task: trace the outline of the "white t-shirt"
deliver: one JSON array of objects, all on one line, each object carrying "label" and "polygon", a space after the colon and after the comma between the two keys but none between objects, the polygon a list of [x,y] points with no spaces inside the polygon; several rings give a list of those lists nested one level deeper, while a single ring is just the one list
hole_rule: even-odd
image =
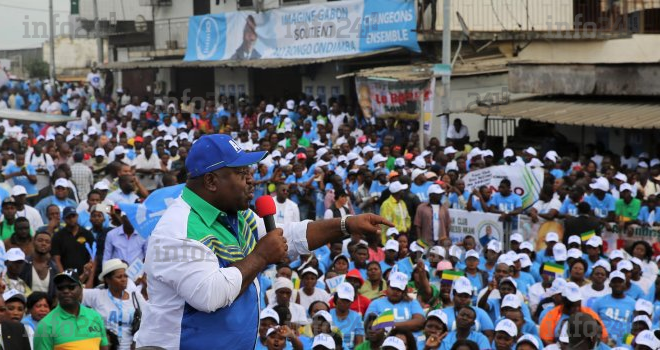
[{"label": "white t-shirt", "polygon": [[87,76],[87,82],[91,84],[90,85],[97,89],[100,89],[101,85],[101,78],[100,74],[92,72],[89,72]]},{"label": "white t-shirt", "polygon": [[532,207],[536,209],[539,214],[546,214],[551,210],[553,209],[559,211],[560,208],[562,204],[557,198],[553,198],[548,202],[544,202],[540,200],[534,203]]},{"label": "white t-shirt", "polygon": [[452,125],[448,127],[447,136],[447,138],[454,139],[461,139],[467,136],[468,134],[468,128],[464,125],[461,126],[460,130],[456,130],[454,125],[452,123]]},{"label": "white t-shirt", "polygon": [[433,221],[433,237],[434,241],[435,241],[439,240],[440,228],[440,222],[439,218],[440,206],[439,204],[431,204],[432,209]]},{"label": "white t-shirt", "polygon": [[[132,293],[129,293],[129,299],[125,300],[119,300],[113,297],[107,289],[84,289],[83,294],[83,304],[94,309],[101,315],[104,321],[106,328],[119,336],[119,349],[124,350],[130,350],[133,337],[130,331],[132,321],[135,310]],[[143,305],[144,301],[140,293],[135,293],[139,304]]]},{"label": "white t-shirt", "polygon": [[[146,158],[145,154],[141,154],[136,157],[134,163],[136,169],[143,169],[147,170],[152,169],[160,169],[160,160],[156,154],[152,153],[150,158]],[[155,176],[143,174],[137,173],[140,181],[146,189],[151,190],[155,190],[158,184],[159,176]]]},{"label": "white t-shirt", "polygon": [[283,224],[287,222],[300,222],[300,214],[298,205],[290,199],[286,199],[284,203],[281,203],[277,200],[274,201],[276,206],[275,224]]},{"label": "white t-shirt", "polygon": [[315,288],[313,294],[309,296],[305,294],[301,287],[298,293],[300,300],[300,305],[306,310],[308,310],[311,304],[316,301],[322,301],[326,303],[330,300],[331,296],[326,291],[319,288]]},{"label": "white t-shirt", "polygon": [[611,294],[612,292],[611,288],[606,283],[604,289],[601,291],[597,291],[592,288],[592,284],[591,283],[584,286],[580,287],[580,291],[582,295],[583,300],[582,301],[582,306],[591,306],[589,303],[590,299],[598,298],[607,295]]},{"label": "white t-shirt", "polygon": [[540,302],[543,298],[543,295],[546,291],[541,282],[539,282],[532,285],[528,290],[529,302],[530,311],[533,313],[535,312]]},{"label": "white t-shirt", "polygon": [[61,114],[61,106],[60,102],[56,101],[54,101],[48,105],[46,112],[49,114]]},{"label": "white t-shirt", "polygon": [[[324,219],[332,219],[333,217],[333,212],[331,209],[327,209],[324,214]],[[340,213],[342,218],[349,214],[348,213],[344,207],[340,208],[339,209]]]}]

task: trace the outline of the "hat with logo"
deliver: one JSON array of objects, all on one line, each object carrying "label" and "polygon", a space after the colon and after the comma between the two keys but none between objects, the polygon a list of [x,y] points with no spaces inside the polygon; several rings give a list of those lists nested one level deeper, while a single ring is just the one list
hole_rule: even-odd
[{"label": "hat with logo", "polygon": [[491,250],[495,252],[495,253],[499,253],[502,251],[502,247],[500,242],[495,240],[491,240],[487,245],[487,250]]},{"label": "hat with logo", "polygon": [[27,302],[25,295],[15,289],[11,289],[3,293],[2,297],[5,302],[5,303],[10,301],[11,300],[18,300],[22,302],[24,304],[28,303]]},{"label": "hat with logo", "polygon": [[467,251],[465,255],[465,259],[472,258],[479,259],[480,257],[478,252],[472,249],[468,251]]},{"label": "hat with logo", "polygon": [[21,185],[16,185],[12,187],[11,196],[16,197],[22,195],[27,195],[27,192],[25,187]]},{"label": "hat with logo", "polygon": [[63,212],[63,218],[67,218],[70,216],[75,215],[79,215],[74,207],[66,207]]},{"label": "hat with logo", "polygon": [[615,279],[620,279],[624,281],[625,283],[626,279],[625,274],[618,270],[616,270],[612,272],[609,277],[609,280],[612,281]]},{"label": "hat with logo", "polygon": [[522,152],[529,154],[533,156],[537,156],[537,152],[534,148],[530,146],[531,147],[529,147]]},{"label": "hat with logo", "polygon": [[408,282],[408,278],[406,274],[397,271],[390,274],[388,281],[389,281],[389,285],[391,288],[395,288],[401,290],[405,290],[406,286]]},{"label": "hat with logo", "polygon": [[313,340],[312,348],[316,348],[318,346],[322,346],[327,349],[332,350],[336,349],[336,345],[334,339],[329,335],[321,333],[321,334],[316,335]]},{"label": "hat with logo", "polygon": [[108,186],[107,182],[103,181],[100,181],[94,184],[94,190],[99,190],[104,191],[109,190],[109,186]]},{"label": "hat with logo", "polygon": [[575,302],[582,301],[582,297],[579,286],[576,283],[572,282],[568,282],[564,288],[562,292],[562,296],[572,302]]},{"label": "hat with logo", "polygon": [[69,188],[69,183],[67,179],[63,178],[60,178],[55,181],[54,186],[55,188],[60,187]]},{"label": "hat with logo", "polygon": [[495,331],[497,332],[501,331],[506,333],[510,336],[512,337],[516,337],[518,335],[518,331],[517,327],[514,322],[508,319],[502,319],[496,326]]},{"label": "hat with logo", "polygon": [[559,241],[559,237],[557,233],[555,232],[548,232],[545,237],[545,241],[546,243],[553,242],[557,242]]},{"label": "hat with logo", "polygon": [[53,281],[57,285],[65,281],[68,281],[76,283],[82,285],[82,283],[80,282],[78,274],[75,269],[68,269],[63,272],[60,273],[55,276]]},{"label": "hat with logo", "polygon": [[582,252],[580,249],[572,248],[568,250],[567,254],[567,258],[577,259],[581,258],[583,253]]},{"label": "hat with logo", "polygon": [[566,246],[562,243],[556,243],[553,247],[553,256],[555,261],[566,261],[567,259],[567,251]]},{"label": "hat with logo", "polygon": [[653,331],[649,330],[644,330],[637,334],[634,340],[637,345],[643,345],[648,347],[651,349],[656,349],[660,348],[660,340],[655,335]]},{"label": "hat with logo", "polygon": [[526,343],[532,345],[536,350],[540,349],[540,345],[538,340],[533,336],[529,334],[525,334],[519,338],[517,342],[517,346],[518,345]]},{"label": "hat with logo", "polygon": [[530,258],[527,254],[523,253],[519,253],[518,255],[519,261],[520,259],[521,268],[526,268],[532,266],[532,263]]},{"label": "hat with logo", "polygon": [[229,135],[219,134],[214,134],[210,135],[204,135],[195,142],[189,151],[185,164],[191,178],[197,177],[224,167],[240,167],[252,165],[257,163],[265,157],[267,152],[263,151],[257,152],[245,152]]},{"label": "hat with logo", "polygon": [[568,245],[575,244],[581,244],[581,240],[580,236],[576,235],[570,235],[572,236],[568,237]]},{"label": "hat with logo", "polygon": [[319,310],[314,314],[312,318],[322,318],[331,325],[332,325],[332,317],[328,311],[323,310]]},{"label": "hat with logo", "polygon": [[521,243],[520,248],[522,250],[530,250],[528,251],[532,252],[534,251],[533,244],[530,242],[526,241]]},{"label": "hat with logo", "polygon": [[595,182],[594,182],[589,185],[592,189],[596,190],[600,190],[605,192],[609,191],[609,181],[604,177],[601,177],[597,178]]},{"label": "hat with logo", "polygon": [[406,346],[404,342],[399,338],[394,336],[390,336],[386,338],[381,346],[381,350],[382,349],[390,347],[393,348],[397,350],[406,350]]},{"label": "hat with logo", "polygon": [[340,299],[344,299],[353,302],[355,296],[355,292],[353,287],[350,283],[346,282],[342,282],[344,283],[339,284],[336,289],[337,297]]},{"label": "hat with logo", "polygon": [[267,307],[260,311],[260,320],[263,320],[269,318],[273,319],[278,325],[280,322],[279,316],[276,311],[269,307]]},{"label": "hat with logo", "polygon": [[502,308],[507,307],[513,308],[514,309],[518,309],[522,307],[522,303],[519,297],[515,294],[509,294],[502,298],[501,306]]},{"label": "hat with logo", "polygon": [[617,265],[617,270],[624,272],[627,271],[631,271],[633,270],[633,266],[631,262],[628,260],[621,260]]},{"label": "hat with logo", "polygon": [[444,311],[437,309],[438,310],[433,310],[428,313],[426,318],[427,320],[433,317],[439,320],[446,326],[448,325],[448,317]]},{"label": "hat with logo", "polygon": [[399,250],[399,242],[395,240],[391,239],[386,242],[384,249],[385,251],[390,250],[392,250],[398,252]]},{"label": "hat with logo", "polygon": [[11,248],[6,252],[5,259],[7,261],[15,262],[20,261],[25,261],[25,257],[26,257],[23,251],[19,248]]},{"label": "hat with logo", "polygon": [[510,240],[511,242],[515,242],[522,243],[524,241],[523,236],[519,233],[515,233],[511,235]]},{"label": "hat with logo", "polygon": [[653,313],[654,306],[651,302],[644,299],[638,299],[635,304],[635,311],[640,311],[644,312],[649,315],[652,315]]},{"label": "hat with logo", "polygon": [[471,295],[473,291],[473,287],[472,284],[469,279],[463,276],[461,276],[456,279],[453,283],[452,290],[457,294],[469,294]]},{"label": "hat with logo", "polygon": [[433,246],[429,251],[430,254],[433,254],[438,255],[444,258],[446,255],[446,250],[444,247],[440,246]]},{"label": "hat with logo", "polygon": [[624,259],[624,256],[622,251],[618,250],[613,250],[609,255],[609,260],[622,259]]},{"label": "hat with logo", "polygon": [[429,195],[434,194],[442,194],[445,192],[440,185],[436,184],[432,184],[428,189],[428,193]]},{"label": "hat with logo", "polygon": [[602,259],[600,259],[593,265],[592,270],[598,267],[600,267],[604,269],[609,273],[611,270],[611,266],[606,260]]}]

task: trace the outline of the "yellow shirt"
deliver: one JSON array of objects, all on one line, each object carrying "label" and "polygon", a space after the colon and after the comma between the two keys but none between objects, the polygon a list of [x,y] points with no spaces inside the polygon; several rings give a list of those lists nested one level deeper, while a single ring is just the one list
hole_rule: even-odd
[{"label": "yellow shirt", "polygon": [[390,221],[394,224],[397,230],[402,233],[406,233],[410,231],[411,225],[411,218],[409,215],[405,202],[401,201],[397,202],[392,195],[386,200],[384,201],[381,207],[381,216]]}]

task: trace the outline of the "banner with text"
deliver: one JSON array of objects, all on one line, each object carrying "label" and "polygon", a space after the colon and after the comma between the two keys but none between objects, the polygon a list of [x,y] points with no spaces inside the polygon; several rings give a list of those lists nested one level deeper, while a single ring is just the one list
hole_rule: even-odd
[{"label": "banner with text", "polygon": [[364,77],[359,77],[355,79],[356,81],[356,87],[358,98],[358,102],[365,116],[369,117],[373,116],[381,118],[388,118],[393,117],[399,119],[429,121],[429,128],[424,127],[426,131],[430,132],[430,122],[433,111],[433,92],[435,88],[435,79],[414,82],[392,81],[386,81],[371,79]]},{"label": "banner with text", "polygon": [[539,168],[534,169],[524,166],[516,166],[502,165],[469,172],[463,179],[466,187],[469,191],[484,185],[490,187],[492,191],[497,192],[500,183],[502,179],[507,178],[512,182],[511,190],[522,197],[523,208],[529,208],[538,198],[543,182],[543,170]]},{"label": "banner with text", "polygon": [[449,209],[451,221],[450,230],[449,234],[453,244],[461,242],[465,236],[470,235],[476,238],[477,248],[484,246],[491,240],[495,239],[501,242],[504,236],[504,229],[503,224],[499,219],[499,215],[495,214],[478,212],[469,212],[465,210]]},{"label": "banner with text", "polygon": [[402,47],[416,52],[420,51],[416,34],[416,26],[415,1],[405,0],[349,0],[310,5],[289,6],[262,12],[241,11],[191,17],[189,21],[187,50],[184,61],[193,61],[320,58],[356,54],[391,48]]}]

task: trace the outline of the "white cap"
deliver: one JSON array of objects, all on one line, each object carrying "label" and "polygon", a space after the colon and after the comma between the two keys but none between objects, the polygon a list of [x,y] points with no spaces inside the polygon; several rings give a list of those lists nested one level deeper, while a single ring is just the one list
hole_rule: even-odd
[{"label": "white cap", "polygon": [[415,241],[411,243],[409,249],[410,247],[410,251],[414,252],[418,252],[425,253],[425,249],[419,245],[416,241]]},{"label": "white cap", "polygon": [[606,260],[600,259],[592,266],[592,272],[596,267],[600,267],[604,269],[609,273],[611,270],[611,265]]},{"label": "white cap", "polygon": [[642,311],[649,315],[653,315],[654,307],[653,303],[644,299],[638,299],[636,302],[635,307],[635,311]]},{"label": "white cap", "polygon": [[446,255],[446,250],[444,247],[440,246],[433,246],[429,251],[430,255],[431,253],[437,255],[438,255],[444,258]]},{"label": "white cap", "polygon": [[346,157],[346,159],[348,162],[356,160],[360,157],[359,156],[358,154],[353,152],[349,152]]},{"label": "white cap", "polygon": [[428,189],[428,194],[442,194],[445,192],[440,185],[436,184],[432,184]]},{"label": "white cap", "polygon": [[398,241],[391,239],[386,242],[384,249],[385,251],[389,250],[393,250],[397,252],[399,251],[399,245]]},{"label": "white cap", "polygon": [[531,242],[526,241],[521,243],[520,248],[521,250],[525,250],[525,249],[530,251],[531,252],[535,251],[534,250],[533,245]]},{"label": "white cap", "polygon": [[386,162],[387,160],[387,158],[382,155],[379,153],[375,155],[374,156],[372,159],[374,165],[375,165],[382,162]]},{"label": "white cap", "polygon": [[390,287],[395,288],[401,290],[405,290],[406,286],[408,282],[408,278],[406,274],[397,271],[397,272],[390,273],[389,279],[388,279]]},{"label": "white cap", "polygon": [[353,287],[350,283],[346,282],[343,282],[337,286],[336,292],[339,299],[344,299],[353,302],[355,296],[355,292]]},{"label": "white cap", "polygon": [[623,253],[619,250],[613,250],[609,255],[609,260],[620,259],[624,259],[624,257]]},{"label": "white cap", "polygon": [[96,135],[98,133],[97,129],[93,126],[89,126],[87,131],[87,135]]},{"label": "white cap", "polygon": [[117,155],[121,155],[125,154],[125,150],[123,146],[116,146],[113,151],[114,154]]},{"label": "white cap", "polygon": [[648,164],[644,161],[642,161],[638,163],[637,167],[640,168],[648,168]]},{"label": "white cap", "polygon": [[499,284],[506,282],[510,282],[516,289],[517,291],[517,283],[513,277],[506,277],[500,280]]},{"label": "white cap", "polygon": [[414,180],[418,177],[421,176],[423,176],[425,172],[425,170],[415,168],[412,172],[411,179]]},{"label": "white cap", "polygon": [[432,152],[428,150],[425,150],[421,152],[420,156],[424,158],[428,156],[431,156],[432,154]]},{"label": "white cap", "polygon": [[544,159],[548,159],[556,163],[559,158],[559,156],[556,151],[552,150],[550,150],[545,154]]},{"label": "white cap", "polygon": [[273,285],[273,290],[276,291],[282,289],[288,289],[292,291],[294,290],[293,282],[289,279],[284,277],[277,277]]},{"label": "white cap", "polygon": [[482,157],[494,157],[494,153],[493,151],[489,149],[486,149],[481,152]]},{"label": "white cap", "polygon": [[502,250],[502,246],[500,242],[495,240],[491,240],[487,245],[487,250],[491,250],[497,253],[500,253]]},{"label": "white cap", "polygon": [[503,152],[503,156],[504,158],[513,157],[515,155],[512,149],[508,148],[506,148]]},{"label": "white cap", "polygon": [[323,160],[318,160],[316,163],[316,168],[321,168],[321,167],[329,165],[330,163]]},{"label": "white cap", "polygon": [[627,176],[624,174],[620,172],[617,172],[613,179],[615,179],[619,180],[623,182],[627,182]]},{"label": "white cap", "polygon": [[267,318],[273,318],[278,325],[280,322],[279,315],[272,308],[268,307],[267,307],[260,311],[260,320],[263,320]]},{"label": "white cap", "polygon": [[389,227],[386,232],[386,236],[390,237],[391,236],[398,235],[399,233],[398,229],[395,228],[397,227]]},{"label": "white cap", "polygon": [[449,146],[445,148],[444,149],[444,154],[453,154],[457,153],[457,151],[454,147],[450,146]]},{"label": "white cap", "polygon": [[64,187],[69,188],[69,182],[67,179],[63,178],[60,178],[55,181],[54,187]]},{"label": "white cap", "polygon": [[620,192],[627,191],[625,190],[632,192],[630,193],[634,192],[634,190],[631,184],[627,183],[624,183],[620,185],[619,190]]},{"label": "white cap", "polygon": [[303,274],[310,273],[311,273],[318,277],[318,272],[315,268],[311,267],[306,267],[308,268],[303,269],[300,275],[301,277],[305,275]]},{"label": "white cap", "polygon": [[320,317],[324,319],[326,321],[332,326],[333,322],[332,321],[332,317],[328,311],[323,310],[319,310],[314,314],[312,318],[315,318]]},{"label": "white cap", "polygon": [[268,329],[266,333],[266,337],[268,337],[272,334],[276,332],[277,332],[278,328],[278,326],[274,327],[272,327]]},{"label": "white cap", "polygon": [[536,158],[532,158],[528,164],[529,167],[536,168],[534,167],[539,168],[544,166],[544,165],[540,160]]},{"label": "white cap", "polygon": [[580,249],[572,248],[568,250],[567,254],[567,258],[569,258],[578,259],[582,257],[582,252]]},{"label": "white cap", "polygon": [[363,148],[362,148],[361,152],[364,154],[366,154],[370,152],[374,152],[378,150],[369,145],[368,145]]},{"label": "white cap", "polygon": [[632,323],[638,322],[642,322],[646,324],[649,330],[653,329],[652,324],[652,322],[648,316],[644,315],[637,315],[639,316],[635,316]]},{"label": "white cap", "polygon": [[528,343],[534,346],[537,350],[540,349],[540,345],[538,340],[533,336],[529,334],[525,334],[519,338],[517,342],[517,344],[526,343]]},{"label": "white cap", "polygon": [[581,240],[580,236],[576,235],[571,235],[568,239],[568,245],[575,243],[580,244],[582,243]]},{"label": "white cap", "polygon": [[519,258],[518,254],[514,251],[508,251],[506,254],[507,259],[515,263],[515,262],[519,260]]},{"label": "white cap", "polygon": [[446,326],[448,325],[448,318],[445,312],[439,309],[437,309],[429,312],[426,317],[427,320],[432,317],[434,317],[438,319]]},{"label": "white cap", "polygon": [[100,156],[101,156],[105,157],[106,155],[106,154],[105,150],[101,148],[97,148],[95,151],[95,157]]},{"label": "white cap", "polygon": [[295,106],[295,101],[291,99],[286,101],[286,105],[288,109],[293,109]]},{"label": "white cap", "polygon": [[510,307],[515,309],[519,309],[522,307],[522,303],[519,297],[515,294],[509,294],[503,297],[502,299],[501,306],[502,308],[506,307]]},{"label": "white cap", "polygon": [[279,115],[287,115],[289,114],[289,110],[285,108],[284,108],[279,111]]},{"label": "white cap", "polygon": [[394,194],[399,192],[408,188],[408,186],[407,184],[403,184],[397,180],[389,185],[389,189],[390,193]]},{"label": "white cap", "polygon": [[529,154],[533,156],[537,156],[537,152],[534,148],[530,146],[531,147],[529,147],[522,152],[524,152]]},{"label": "white cap", "polygon": [[532,262],[530,258],[527,254],[521,253],[519,255],[519,259],[521,264],[521,268],[525,268],[530,267],[532,266]]},{"label": "white cap", "polygon": [[460,259],[463,252],[463,250],[459,247],[455,245],[452,245],[449,249],[449,256],[452,256],[456,258]]},{"label": "white cap", "polygon": [[643,152],[638,155],[638,158],[649,159],[650,159],[650,157],[648,153],[649,152]]},{"label": "white cap", "polygon": [[523,236],[519,233],[515,233],[511,235],[510,240],[511,242],[515,242],[522,243],[524,241]]},{"label": "white cap", "polygon": [[423,169],[426,168],[426,162],[423,157],[419,156],[418,156],[410,163],[415,167]]},{"label": "white cap", "polygon": [[589,185],[591,189],[597,190],[601,190],[605,192],[609,191],[609,181],[604,177],[601,177],[597,178],[595,182],[594,182]]},{"label": "white cap", "polygon": [[617,265],[617,270],[622,271],[631,271],[633,270],[633,266],[632,263],[628,260],[621,260]]},{"label": "white cap", "polygon": [[510,336],[512,337],[516,337],[518,335],[518,331],[517,327],[514,322],[508,319],[503,319],[496,325],[495,332],[502,331],[506,333]]},{"label": "white cap", "polygon": [[108,186],[107,182],[106,182],[102,180],[94,184],[94,185],[93,189],[96,190],[101,190],[101,191],[105,190],[109,190],[109,186]]},{"label": "white cap", "polygon": [[472,284],[469,279],[463,276],[461,276],[456,279],[453,283],[452,290],[457,294],[469,294],[471,295],[473,291],[473,287]]},{"label": "white cap", "polygon": [[11,195],[14,196],[27,195],[27,192],[25,187],[21,185],[16,185],[12,187]]},{"label": "white cap", "polygon": [[394,336],[390,336],[386,338],[381,346],[381,349],[387,347],[391,347],[397,350],[406,350],[406,347],[404,343],[400,338]]},{"label": "white cap", "polygon": [[546,243],[551,242],[557,242],[559,241],[559,237],[557,233],[555,232],[548,232],[545,237],[545,241]]},{"label": "white cap", "polygon": [[329,150],[327,148],[323,147],[324,148],[319,148],[316,152],[316,158],[319,159],[323,156],[329,152]]},{"label": "white cap", "polygon": [[602,244],[602,238],[598,236],[594,236],[587,240],[586,244],[587,246],[596,247],[596,248],[601,246]]},{"label": "white cap", "polygon": [[16,298],[20,300],[24,303],[26,303],[26,298],[24,294],[15,289],[12,289],[7,291],[2,295],[3,299],[5,302],[13,298]]},{"label": "white cap", "polygon": [[6,261],[10,261],[14,262],[19,261],[25,261],[25,255],[23,251],[19,248],[10,248],[6,253]]},{"label": "white cap", "polygon": [[336,345],[334,339],[330,336],[326,334],[321,333],[321,334],[316,335],[313,340],[312,348],[316,348],[318,346],[322,346],[325,348],[332,350],[336,349]]},{"label": "white cap", "polygon": [[510,260],[508,256],[505,254],[499,256],[496,262],[496,264],[504,264],[510,267],[514,266],[514,262]]},{"label": "white cap", "polygon": [[564,288],[562,292],[562,296],[568,299],[569,301],[574,302],[581,301],[582,297],[579,286],[573,282],[568,282]]},{"label": "white cap", "polygon": [[641,268],[643,265],[642,261],[638,258],[636,257],[632,257],[628,260],[633,264],[639,266]]},{"label": "white cap", "polygon": [[660,159],[656,158],[652,158],[654,159],[651,159],[650,163],[650,167],[654,167],[655,166],[660,165]]},{"label": "white cap", "polygon": [[468,251],[467,251],[465,255],[465,259],[467,260],[469,258],[474,258],[478,259],[480,258],[479,253],[472,249]]},{"label": "white cap", "polygon": [[653,331],[649,330],[644,330],[639,333],[635,338],[635,343],[638,345],[643,345],[647,346],[651,349],[656,349],[660,348],[660,341],[655,335]]},{"label": "white cap", "polygon": [[566,280],[560,277],[554,279],[551,285],[551,288],[547,291],[547,295],[550,296],[562,293],[562,292],[566,286],[567,282]]},{"label": "white cap", "polygon": [[553,256],[555,261],[566,261],[567,259],[567,253],[566,246],[562,243],[556,243],[553,247]]}]

